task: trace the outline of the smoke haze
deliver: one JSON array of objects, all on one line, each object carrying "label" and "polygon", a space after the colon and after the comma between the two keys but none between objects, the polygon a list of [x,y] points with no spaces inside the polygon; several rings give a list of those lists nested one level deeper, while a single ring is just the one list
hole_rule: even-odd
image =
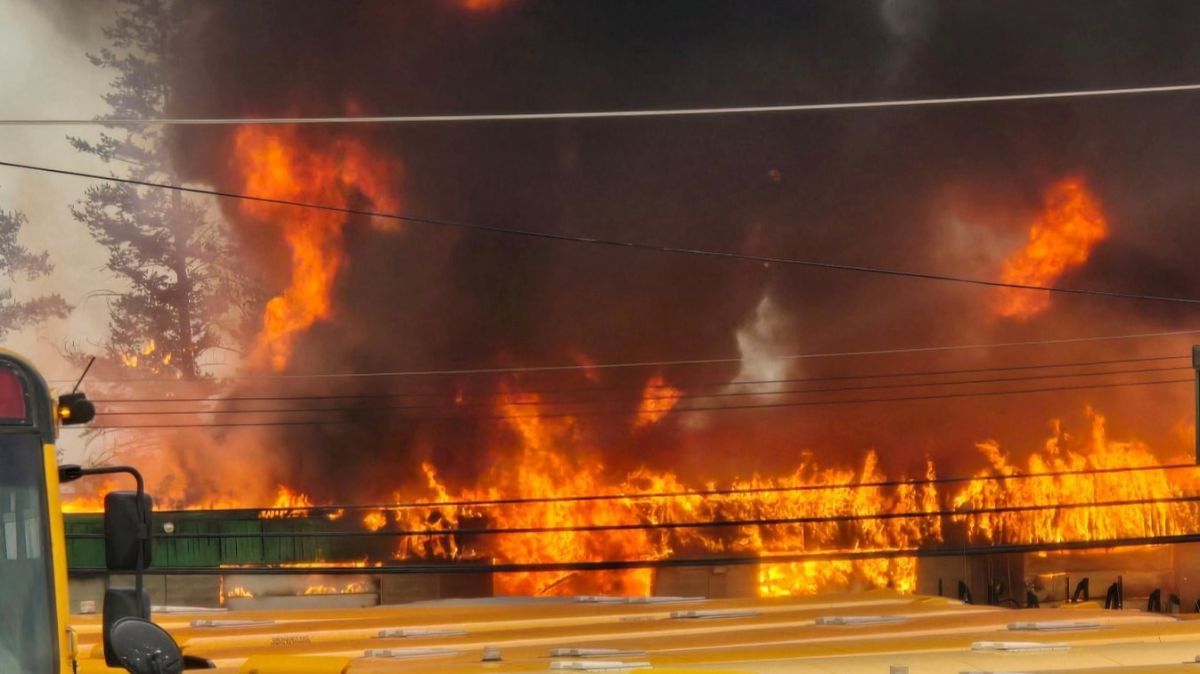
[{"label": "smoke haze", "polygon": [[[735,117],[301,129],[315,147],[352,134],[397,167],[392,186],[405,213],[498,226],[996,279],[1004,258],[1023,244],[1048,186],[1070,174],[1084,177],[1108,218],[1111,233],[1060,284],[1160,295],[1195,296],[1200,274],[1188,253],[1199,243],[1190,170],[1200,146],[1194,122],[1200,99],[1186,95]],[[1184,83],[1200,79],[1200,7],[1187,2],[827,2],[823,3],[639,2],[570,3],[511,0],[502,3],[414,2],[197,2],[184,39],[189,54],[172,114],[190,116],[468,113],[770,104],[972,95]],[[977,367],[1186,353],[1187,340],[824,360],[766,367],[756,355],[1028,340],[1057,335],[1099,335],[1191,327],[1192,309],[1150,303],[1055,297],[1049,310],[1022,322],[993,316],[993,291],[976,287],[650,253],[465,232],[411,223],[389,232],[353,218],[344,226],[347,263],[333,287],[335,316],[300,335],[288,374],[500,367],[569,363],[581,352],[595,362],[743,357],[742,363],[662,370],[667,382],[682,389],[742,379]],[[787,408],[672,415],[649,429],[635,430],[622,416],[580,418],[581,446],[599,447],[614,472],[645,463],[706,479],[785,469],[806,449],[832,464],[853,464],[872,447],[890,469],[915,475],[932,455],[945,473],[979,464],[973,444],[993,436],[1006,446],[1037,447],[1055,416],[1082,427],[1089,402],[1109,416],[1114,437],[1137,436],[1166,455],[1184,450],[1191,395],[1186,386],[874,405]],[[471,481],[512,432],[473,417],[431,422],[415,411],[391,415],[362,412],[356,426],[282,429],[255,435],[293,457],[279,472],[328,499],[366,491],[385,496],[426,458],[457,480]],[[231,128],[185,128],[172,137],[176,163],[191,181],[238,190]],[[583,373],[310,384],[313,390],[364,393],[422,389],[488,391],[586,386]],[[280,241],[226,203],[223,212],[281,289],[289,274]],[[616,406],[635,410],[649,370],[605,370],[600,383],[625,389]]]}]

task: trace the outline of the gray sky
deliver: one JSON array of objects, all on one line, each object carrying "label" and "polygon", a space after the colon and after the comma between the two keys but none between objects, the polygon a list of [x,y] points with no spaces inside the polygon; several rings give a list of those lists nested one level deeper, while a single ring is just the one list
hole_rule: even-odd
[{"label": "gray sky", "polygon": [[[114,278],[104,270],[105,251],[92,240],[85,227],[72,218],[68,205],[81,195],[85,181],[0,168],[0,209],[23,211],[30,219],[22,233],[23,243],[36,250],[49,250],[56,271],[49,277],[33,282],[17,281],[16,293],[20,296],[51,290],[59,292],[76,308],[69,317],[10,334],[4,346],[35,359],[49,379],[71,374],[71,369],[58,355],[58,349],[68,341],[98,340],[107,322],[107,311],[102,301],[83,302],[83,295],[94,289],[114,286]],[[0,90],[9,94],[0,98],[0,117],[93,116],[103,111],[101,96],[107,86],[108,74],[90,65],[84,53],[97,47],[101,35],[62,34],[56,25],[49,7],[33,0],[0,0]],[[0,153],[5,159],[94,171],[104,171],[104,165],[94,157],[76,152],[67,142],[64,128],[0,127]]]},{"label": "gray sky", "polygon": [[[120,282],[104,268],[107,252],[92,239],[85,226],[73,219],[68,206],[80,197],[88,182],[82,180],[0,168],[0,209],[23,211],[29,219],[20,239],[33,250],[48,250],[55,268],[52,275],[30,282],[19,279],[14,287],[18,298],[44,292],[58,292],[75,307],[68,317],[10,333],[2,346],[31,358],[49,379],[71,379],[79,373],[59,355],[64,345],[72,343],[91,351],[103,339],[109,315],[103,298],[84,302],[84,295],[99,288],[120,288]],[[0,0],[0,90],[9,94],[0,98],[0,117],[92,117],[105,111],[101,96],[107,88],[110,75],[91,65],[85,54],[100,47],[103,21],[70,21],[78,11],[99,14],[108,4],[97,0],[66,4],[44,3],[37,0]],[[9,160],[95,172],[107,172],[108,168],[94,156],[76,152],[65,139],[71,131],[60,127],[0,127],[0,155]],[[87,451],[76,432],[67,432],[59,441],[68,461],[82,460]],[[77,134],[95,135],[95,129],[80,129]]]}]

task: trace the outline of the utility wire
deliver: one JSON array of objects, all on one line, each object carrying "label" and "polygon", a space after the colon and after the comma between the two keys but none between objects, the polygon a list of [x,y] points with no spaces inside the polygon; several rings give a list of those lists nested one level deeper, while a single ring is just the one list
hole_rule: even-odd
[{"label": "utility wire", "polygon": [[[697,407],[674,407],[669,413],[716,412],[723,411],[880,403],[1000,396],[1159,385],[1194,383],[1194,378],[1065,386],[997,391],[955,393],[902,397],[809,401]],[[162,429],[340,425],[360,425],[362,420],[309,420],[305,421],[234,422],[210,422],[194,423],[97,425],[77,426],[66,428],[115,430],[128,429]],[[572,418],[602,416],[625,416],[639,413],[622,410],[609,412],[547,413],[515,415],[453,415],[434,417],[402,417],[404,422],[462,421],[466,420],[497,421],[520,419]]]},{"label": "utility wire", "polygon": [[1192,305],[1200,305],[1200,299],[1135,293],[1085,288],[1012,283],[981,278],[820,261],[768,256],[614,239],[511,228],[445,219],[416,216],[253,195],[235,192],[207,189],[47,167],[1,160],[0,166],[89,179],[210,196],[392,220],[528,238],[603,246],[624,249],[762,263],[955,283],[1029,291],[1042,291],[1064,294]]},{"label": "utility wire", "polygon": [[[373,531],[310,531],[206,532],[187,532],[154,535],[158,539],[267,538],[368,538],[377,537],[390,538],[499,535],[530,535],[568,533],[593,533],[619,531],[644,531],[801,525],[840,524],[906,519],[967,518],[985,515],[1025,513],[1093,508],[1107,508],[1200,503],[1200,495],[1187,495],[1106,501],[1002,506],[961,510],[943,508],[938,510],[786,517],[700,520],[672,522],[641,522],[585,525],[508,527],[498,528],[384,529]],[[293,512],[301,509],[269,509],[268,512]],[[84,536],[103,538],[103,533]]]},{"label": "utility wire", "polygon": [[915,107],[946,106],[950,105],[1108,97],[1191,92],[1200,90],[1200,84],[1173,85],[972,96],[776,105],[625,110],[474,114],[351,116],[298,117],[119,118],[0,119],[0,126],[79,126],[84,125],[125,126],[169,125],[184,126],[329,124],[408,124],[635,118],[714,116]]},{"label": "utility wire", "polygon": [[[731,391],[703,394],[684,394],[642,397],[641,401],[672,401],[752,396],[756,397],[800,395],[805,394],[905,388],[919,388],[972,385],[1131,374],[1145,374],[1163,372],[1192,371],[1190,366],[1131,369],[1101,372],[1057,374],[979,379],[943,382],[922,382],[764,391]],[[352,412],[367,412],[409,410],[441,410],[446,411],[480,409],[490,409],[495,405],[477,403],[458,405],[453,403],[427,404],[405,405],[359,405],[348,407],[307,407],[293,408],[283,407],[269,408],[229,409],[114,411],[98,410],[96,416],[169,416],[215,414],[246,414]],[[603,406],[626,405],[634,401],[615,398],[586,400],[523,400],[502,402],[497,405],[521,407],[525,406],[541,407],[552,406]],[[656,409],[644,413],[657,413]]]},{"label": "utility wire", "polygon": [[[584,365],[568,364],[532,366],[452,369],[277,375],[255,375],[224,377],[227,381],[256,381],[322,379],[353,379],[439,375],[459,375],[570,371],[723,364],[740,363],[742,358],[711,358],[700,359],[617,362]],[[801,360],[975,350],[1088,343],[1186,336],[1200,334],[1200,329],[1181,330],[1115,335],[1059,338],[1018,341],[931,346],[832,352],[818,352],[775,356],[772,360]],[[115,384],[138,382],[180,383],[178,379],[124,379],[100,382]]]},{"label": "utility wire", "polygon": [[254,515],[263,511],[287,513],[296,511],[330,513],[341,511],[393,511],[413,509],[468,508],[554,503],[723,497],[732,497],[817,491],[897,488],[904,486],[919,487],[980,482],[1004,482],[1021,480],[1139,473],[1146,472],[1200,469],[1196,463],[1174,463],[1157,465],[1100,467],[1060,471],[886,480],[866,482],[829,483],[765,487],[710,489],[690,491],[622,493],[618,494],[595,494],[543,497],[520,497],[432,502],[426,501],[413,501],[384,504],[335,504],[313,505],[292,508],[267,506],[248,508],[204,509],[210,513],[246,513]]},{"label": "utility wire", "polygon": [[[1061,363],[1054,363],[946,370],[906,371],[883,373],[838,375],[814,377],[766,379],[716,382],[687,382],[655,384],[649,383],[644,386],[604,386],[524,389],[519,392],[485,391],[461,391],[462,395],[474,397],[514,397],[522,395],[624,391],[638,391],[675,388],[689,389],[700,388],[771,385],[775,384],[880,379],[950,375],[1123,364],[1176,360],[1188,360],[1190,356],[1153,356],[1138,358],[1116,359]],[[119,405],[131,404],[200,402],[217,404],[232,401],[285,401],[383,399],[456,396],[460,391],[406,391],[387,393],[308,395],[240,395],[219,397],[94,398],[93,403]],[[929,382],[931,386],[954,382]]]},{"label": "utility wire", "polygon": [[[564,497],[540,497],[449,501],[436,503],[422,502],[404,502],[385,505],[347,505],[313,506],[306,510],[392,510],[455,507],[469,508],[514,505],[625,500],[727,497],[819,491],[897,488],[903,486],[920,487],[978,482],[1006,482],[1011,480],[1042,479],[1179,470],[1200,468],[1195,463],[1177,463],[1149,466],[1101,467],[1075,470],[1026,473],[942,477],[833,484],[814,484],[766,487],[713,489],[679,492],[648,492],[625,494],[576,495]],[[249,510],[280,510],[272,508],[257,508]],[[232,509],[239,512],[247,509]]]}]

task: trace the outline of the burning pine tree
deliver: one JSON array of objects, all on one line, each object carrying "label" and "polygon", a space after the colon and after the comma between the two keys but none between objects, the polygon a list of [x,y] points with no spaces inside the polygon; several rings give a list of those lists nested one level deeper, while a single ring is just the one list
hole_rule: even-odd
[{"label": "burning pine tree", "polygon": [[[202,376],[198,358],[208,349],[227,345],[233,332],[230,308],[244,288],[223,224],[210,216],[205,206],[174,191],[109,182],[90,186],[72,210],[75,218],[86,225],[94,238],[109,250],[108,268],[124,285],[112,294],[110,331],[106,348],[111,359],[145,371],[193,380]],[[115,72],[111,91],[103,97],[112,111],[100,119],[167,117],[172,106],[172,78],[183,55],[176,41],[183,16],[182,4],[158,0],[121,0],[115,23],[104,32],[113,47],[88,56],[94,65]],[[168,151],[166,130],[155,126],[134,126],[100,134],[98,141],[71,137],[74,148],[125,168],[124,176],[134,180],[179,184],[179,178]]]}]

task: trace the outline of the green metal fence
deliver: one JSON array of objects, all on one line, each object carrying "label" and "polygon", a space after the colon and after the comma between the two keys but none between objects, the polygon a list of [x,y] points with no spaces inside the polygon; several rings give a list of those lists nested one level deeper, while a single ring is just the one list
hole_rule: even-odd
[{"label": "green metal fence", "polygon": [[[341,562],[362,559],[388,559],[395,542],[385,537],[360,537],[331,535],[346,528],[323,517],[259,519],[256,514],[214,514],[198,512],[160,512],[154,514],[153,532],[154,540],[153,568],[185,567],[217,567],[233,565],[266,565]],[[72,569],[98,569],[104,567],[103,516],[99,514],[68,514],[65,519],[68,565]]]}]

